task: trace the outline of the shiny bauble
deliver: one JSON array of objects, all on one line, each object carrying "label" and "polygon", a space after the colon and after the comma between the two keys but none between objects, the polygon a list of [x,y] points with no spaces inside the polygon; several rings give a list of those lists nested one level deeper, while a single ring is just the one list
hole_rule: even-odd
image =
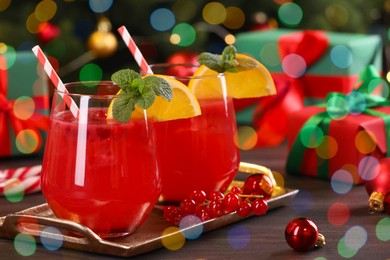
[{"label": "shiny bauble", "polygon": [[290,247],[297,251],[304,252],[312,249],[315,247],[320,247],[325,245],[325,241],[324,237],[320,234],[316,225],[313,221],[307,218],[297,218],[290,221],[287,225],[285,229],[285,237],[286,241]]},{"label": "shiny bauble", "polygon": [[376,175],[375,178],[370,179],[365,182],[365,187],[367,192],[369,196],[369,213],[378,213],[384,211],[384,202],[386,194],[390,192],[390,158],[382,158],[378,165],[377,165],[371,169],[372,173]]},{"label": "shiny bauble", "polygon": [[93,32],[90,36],[87,43],[88,47],[96,56],[101,57],[106,57],[112,55],[117,49],[117,44],[118,46],[117,40],[113,33],[109,32],[101,31],[97,31]]}]

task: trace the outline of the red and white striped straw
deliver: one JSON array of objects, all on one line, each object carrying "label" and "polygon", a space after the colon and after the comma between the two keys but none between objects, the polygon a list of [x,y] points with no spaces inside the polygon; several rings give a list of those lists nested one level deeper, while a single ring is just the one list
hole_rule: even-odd
[{"label": "red and white striped straw", "polygon": [[137,46],[135,42],[128,31],[125,26],[121,26],[118,30],[118,31],[126,45],[132,54],[139,66],[142,72],[149,74],[153,74],[153,72]]},{"label": "red and white striped straw", "polygon": [[32,48],[32,50],[37,58],[39,62],[44,69],[46,73],[65,102],[68,106],[71,112],[74,116],[76,118],[78,118],[79,109],[77,105],[71,97],[67,95],[64,95],[64,93],[68,93],[67,89],[66,89],[64,84],[59,77],[46,57],[41,49],[37,44],[36,46]]},{"label": "red and white striped straw", "polygon": [[11,195],[21,193],[21,192],[25,194],[29,193],[33,193],[41,190],[41,173],[42,165],[36,165],[34,166],[28,166],[16,168],[0,170],[0,195]]}]

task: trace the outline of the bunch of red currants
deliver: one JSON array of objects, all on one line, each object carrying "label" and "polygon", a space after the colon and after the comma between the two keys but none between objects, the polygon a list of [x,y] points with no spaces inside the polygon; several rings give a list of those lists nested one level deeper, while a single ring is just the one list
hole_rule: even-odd
[{"label": "bunch of red currants", "polygon": [[225,194],[219,191],[215,191],[208,194],[202,190],[195,190],[186,198],[181,201],[179,206],[168,206],[165,208],[163,213],[165,220],[174,225],[179,225],[181,219],[188,215],[196,215],[202,222],[234,212],[241,217],[246,217],[252,214],[257,215],[265,214],[268,209],[268,205],[267,200],[271,197],[273,189],[273,184],[271,178],[264,174],[251,174],[245,181],[242,187],[232,187],[229,192]]}]

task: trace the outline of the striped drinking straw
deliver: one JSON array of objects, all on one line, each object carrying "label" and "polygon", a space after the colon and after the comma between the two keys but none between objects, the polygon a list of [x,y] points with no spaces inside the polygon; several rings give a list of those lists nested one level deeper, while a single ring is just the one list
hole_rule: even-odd
[{"label": "striped drinking straw", "polygon": [[59,92],[59,93],[64,100],[65,102],[68,106],[71,112],[75,118],[78,118],[79,110],[79,109],[77,105],[71,97],[67,95],[65,97],[64,93],[68,93],[67,89],[66,89],[64,84],[59,77],[46,57],[41,49],[37,44],[36,46],[32,48],[32,50],[37,58],[39,62],[52,82],[54,86]]},{"label": "striped drinking straw", "polygon": [[135,42],[124,25],[117,29],[119,30],[118,31],[126,45],[132,54],[139,66],[142,72],[149,74],[153,74],[153,72],[137,46]]}]

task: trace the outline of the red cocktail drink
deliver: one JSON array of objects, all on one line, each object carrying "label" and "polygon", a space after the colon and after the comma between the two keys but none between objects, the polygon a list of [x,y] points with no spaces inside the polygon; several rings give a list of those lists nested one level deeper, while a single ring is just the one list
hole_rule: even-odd
[{"label": "red cocktail drink", "polygon": [[[240,159],[237,144],[237,134],[235,113],[232,100],[227,95],[225,77],[223,73],[197,77],[191,76],[176,76],[171,73],[182,70],[196,71],[197,67],[190,65],[178,65],[164,64],[162,65],[152,65],[152,70],[157,74],[169,75],[189,86],[197,98],[201,109],[201,115],[191,118],[159,122],[155,123],[158,162],[162,185],[162,191],[159,201],[165,203],[180,201],[187,197],[192,191],[200,189],[207,192],[218,191],[224,192],[234,178],[238,170]],[[212,85],[212,91],[204,90]]]},{"label": "red cocktail drink", "polygon": [[[107,86],[99,86],[99,95],[76,95],[72,96],[80,108],[80,118],[75,118],[65,107],[60,96],[56,94],[54,99],[49,133],[44,157],[42,179],[42,191],[49,205],[57,217],[74,221],[90,228],[99,235],[103,237],[124,235],[133,232],[148,216],[160,195],[161,185],[157,167],[153,126],[146,118],[132,119],[127,123],[120,123],[112,121],[106,119],[108,107],[115,95],[106,95],[107,88],[112,88],[112,83],[106,83]],[[109,93],[116,93],[117,89],[111,89]]]}]

